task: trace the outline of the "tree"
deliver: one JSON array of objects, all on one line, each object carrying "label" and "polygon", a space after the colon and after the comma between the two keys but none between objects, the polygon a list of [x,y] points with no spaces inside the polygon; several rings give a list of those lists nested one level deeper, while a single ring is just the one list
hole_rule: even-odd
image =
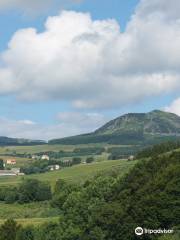
[{"label": "tree", "polygon": [[82,163],[81,162],[81,158],[77,157],[74,157],[73,159],[73,163],[74,165]]},{"label": "tree", "polygon": [[20,228],[20,226],[12,219],[10,219],[6,221],[5,222],[0,228],[0,240],[14,240],[16,239],[16,235],[18,231]]},{"label": "tree", "polygon": [[45,183],[40,182],[39,180],[33,179],[25,179],[21,184],[19,188],[19,202],[22,203],[26,203],[36,201],[43,201],[51,199],[51,189],[49,185]]},{"label": "tree", "polygon": [[91,163],[95,160],[94,159],[93,157],[89,157],[86,159],[86,163]]},{"label": "tree", "polygon": [[4,163],[3,159],[0,159],[0,170],[3,170],[4,168]]},{"label": "tree", "polygon": [[56,183],[53,196],[51,203],[52,206],[58,208],[60,208],[61,209],[64,203],[70,194],[74,191],[80,190],[79,189],[79,187],[73,184],[66,183],[64,180],[60,179],[56,182]]},{"label": "tree", "polygon": [[18,232],[17,233],[16,240],[34,240],[34,231],[32,227],[31,226],[27,226],[27,227],[20,228]]}]

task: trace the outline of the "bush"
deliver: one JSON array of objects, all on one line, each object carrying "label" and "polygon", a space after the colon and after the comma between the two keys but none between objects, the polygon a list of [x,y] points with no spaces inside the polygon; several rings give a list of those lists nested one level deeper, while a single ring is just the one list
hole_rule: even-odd
[{"label": "bush", "polygon": [[91,163],[95,160],[94,159],[93,157],[89,157],[86,159],[86,163]]},{"label": "bush", "polygon": [[8,204],[16,202],[23,203],[27,203],[35,201],[41,201],[50,200],[52,196],[51,195],[51,189],[49,185],[45,183],[39,181],[35,179],[27,179],[29,180],[24,180],[19,186],[18,188],[14,188],[10,187],[2,188],[0,190],[0,201],[3,201]]},{"label": "bush", "polygon": [[0,240],[16,240],[16,236],[18,231],[20,228],[20,227],[14,220],[10,219],[6,221],[0,228]]},{"label": "bush", "polygon": [[21,227],[17,233],[16,238],[16,240],[35,240],[34,235],[34,231],[33,227],[29,226],[23,228],[22,229]]},{"label": "bush", "polygon": [[81,162],[81,158],[77,157],[74,157],[72,161],[73,166],[74,165],[82,163]]},{"label": "bush", "polygon": [[27,179],[29,180],[24,180],[22,184],[20,185],[19,190],[19,202],[22,203],[27,203],[35,201],[43,201],[51,199],[51,191],[50,186],[35,179]]}]

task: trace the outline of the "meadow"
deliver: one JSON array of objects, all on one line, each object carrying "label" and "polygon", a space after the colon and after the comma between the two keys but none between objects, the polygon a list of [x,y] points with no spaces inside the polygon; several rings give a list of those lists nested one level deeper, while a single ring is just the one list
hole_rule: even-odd
[{"label": "meadow", "polygon": [[[28,175],[16,177],[0,177],[0,187],[15,186],[20,183],[24,179],[33,178],[42,181],[50,183],[53,189],[55,184],[58,179],[63,179],[67,182],[81,184],[101,172],[105,172],[110,170],[114,170],[119,172],[120,176],[122,176],[128,172],[135,164],[138,161],[116,160],[111,160],[107,161],[94,162],[90,164],[81,164],[70,167],[64,168],[60,170],[56,171],[48,172],[40,174]],[[20,204],[16,203],[14,204],[10,204],[0,203],[0,224],[4,222],[5,219],[12,218],[16,219],[20,223],[24,225],[31,224],[35,225],[40,224],[47,222],[56,220],[59,213],[57,209],[51,207],[48,201],[46,202],[38,202],[26,204]]]},{"label": "meadow", "polygon": [[[0,154],[2,154],[11,153],[15,151],[17,153],[31,153],[31,154],[39,152],[50,151],[57,151],[57,152],[62,150],[65,151],[72,151],[76,148],[80,148],[95,147],[105,147],[122,146],[120,145],[113,145],[102,143],[98,143],[94,144],[89,144],[71,145],[51,144],[40,145],[28,146],[16,146],[0,147]],[[123,144],[122,147],[124,146]]]},{"label": "meadow", "polygon": [[[17,223],[22,225],[24,226],[31,225],[38,226],[46,223],[50,223],[50,222],[54,223],[58,222],[59,218],[60,217],[50,217],[48,218],[26,218],[14,219]],[[6,221],[1,219],[0,220],[0,225],[4,223]]]},{"label": "meadow", "polygon": [[61,169],[61,170],[50,172],[45,173],[21,176],[14,177],[1,177],[0,180],[0,186],[4,186],[15,185],[19,183],[24,179],[29,178],[34,178],[43,181],[50,182],[51,186],[54,186],[55,182],[59,179],[63,179],[67,181],[67,182],[82,183],[89,178],[93,177],[95,175],[99,172],[108,170],[109,169],[118,169],[119,172],[123,175],[128,172],[131,167],[133,167],[136,162],[137,161],[119,160],[107,160],[109,161],[94,162],[90,164],[82,164],[74,166]]}]

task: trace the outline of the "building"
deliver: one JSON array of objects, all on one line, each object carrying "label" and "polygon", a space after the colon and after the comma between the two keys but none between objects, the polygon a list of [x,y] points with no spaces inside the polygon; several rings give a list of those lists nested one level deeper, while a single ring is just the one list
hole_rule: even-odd
[{"label": "building", "polygon": [[22,176],[26,174],[20,172],[20,168],[13,168],[10,170],[0,170],[0,177],[3,176]]},{"label": "building", "polygon": [[16,159],[7,159],[6,164],[13,165],[17,164],[16,163]]},{"label": "building", "polygon": [[48,160],[49,162],[50,159],[48,155],[42,155],[41,159],[44,160]]},{"label": "building", "polygon": [[17,176],[17,174],[10,170],[0,170],[0,177],[7,176]]},{"label": "building", "polygon": [[52,171],[59,170],[60,168],[60,166],[58,165],[52,165],[48,166],[51,172]]},{"label": "building", "polygon": [[136,158],[132,155],[128,157],[129,162],[130,161],[132,161]]}]

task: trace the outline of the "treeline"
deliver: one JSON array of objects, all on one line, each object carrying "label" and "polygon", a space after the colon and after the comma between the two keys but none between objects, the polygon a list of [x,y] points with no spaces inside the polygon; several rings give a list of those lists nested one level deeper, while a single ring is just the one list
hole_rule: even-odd
[{"label": "treeline", "polygon": [[7,203],[5,204],[16,203],[14,202],[21,203],[26,203],[40,201],[50,200],[52,196],[51,191],[50,185],[47,184],[39,181],[35,179],[29,179],[27,180],[23,180],[23,182],[17,187],[1,187],[0,190],[0,201]]},{"label": "treeline", "polygon": [[80,135],[79,136],[67,137],[66,138],[50,140],[48,143],[49,144],[54,144],[73,145],[84,144],[95,143],[99,143],[118,144],[135,144],[142,143],[146,140],[145,139],[143,132],[139,131],[129,131],[115,134],[97,134],[93,133]]},{"label": "treeline", "polygon": [[160,143],[162,144],[155,145],[151,147],[146,148],[138,153],[136,156],[138,158],[143,158],[150,157],[165,153],[180,148],[180,141],[167,141],[169,142]]},{"label": "treeline", "polygon": [[102,147],[88,147],[86,148],[76,148],[72,151],[65,151],[61,150],[58,152],[53,151],[39,152],[34,154],[34,155],[41,156],[45,154],[46,154],[52,159],[56,159],[68,157],[76,157],[92,155],[101,155],[106,150]]},{"label": "treeline", "polygon": [[72,151],[62,151],[64,150],[56,151],[45,151],[32,154],[26,152],[22,153],[17,153],[15,150],[11,152],[7,147],[6,152],[7,153],[0,154],[0,156],[5,156],[25,158],[32,158],[32,156],[37,156],[38,158],[42,158],[40,157],[45,154],[49,156],[52,159],[58,159],[68,157],[75,157],[79,156],[79,157],[83,156],[94,155],[100,155],[107,150],[104,149],[106,148],[100,147],[87,147],[85,148],[76,148]]},{"label": "treeline", "polygon": [[31,174],[44,173],[50,170],[51,166],[55,165],[59,165],[61,167],[69,167],[78,164],[82,163],[81,162],[81,158],[77,157],[75,157],[70,160],[39,160],[41,159],[32,162],[22,167],[21,166],[20,172],[22,172],[28,175]]},{"label": "treeline", "polygon": [[46,142],[42,140],[32,140],[24,139],[12,138],[4,137],[0,137],[0,146],[27,146],[42,145],[46,144]]},{"label": "treeline", "polygon": [[[134,233],[134,229],[138,226],[153,229],[171,229],[180,224],[180,201],[179,197],[180,193],[180,165],[179,161],[180,157],[180,153],[176,152],[169,155],[158,156],[139,162],[125,177],[120,178],[118,173],[114,170],[107,173],[100,174],[93,179],[87,181],[81,186],[69,184],[60,179],[56,184],[50,205],[60,209],[61,213],[59,222],[46,224],[40,227],[28,229],[26,227],[21,229],[21,234],[17,231],[18,240],[47,240],[51,239],[62,240],[121,240],[130,239],[135,240],[137,239]],[[157,239],[157,236],[151,235],[145,235],[139,239]],[[0,240],[13,240],[16,238],[0,238]],[[31,238],[27,237],[31,234]]]},{"label": "treeline", "polygon": [[122,146],[124,147],[114,147],[108,148],[107,152],[110,154],[108,158],[110,160],[114,160],[127,158],[131,155],[134,155],[144,147],[142,146],[132,146],[126,147]]}]

